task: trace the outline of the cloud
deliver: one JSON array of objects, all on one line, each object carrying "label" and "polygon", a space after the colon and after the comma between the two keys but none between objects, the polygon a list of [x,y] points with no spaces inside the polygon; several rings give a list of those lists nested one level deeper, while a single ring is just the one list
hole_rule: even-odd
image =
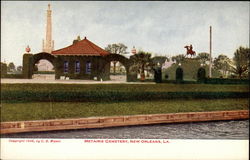
[{"label": "cloud", "polygon": [[[52,10],[53,38],[55,41],[55,48],[58,49],[71,45],[73,40],[79,35],[82,37],[87,36],[89,40],[104,48],[106,46],[111,43],[123,43],[128,46],[129,50],[134,46],[138,48],[160,54],[172,55],[176,54],[185,53],[184,45],[193,44],[195,52],[209,52],[209,26],[213,26],[213,57],[217,56],[222,53],[232,57],[235,50],[241,45],[248,46],[249,42],[249,2],[165,2],[161,1],[155,2],[151,1],[141,2],[130,2],[114,1],[106,2],[96,1],[92,2],[68,1],[51,1]],[[46,11],[48,2],[39,1],[33,2],[11,2],[3,1],[1,7],[2,11],[1,20],[2,24],[1,35],[1,60],[6,59],[7,63],[12,61],[16,64],[21,65],[22,61],[22,55],[27,44],[30,45],[33,53],[37,53],[41,51],[42,47],[42,41],[45,37],[45,33]]]}]

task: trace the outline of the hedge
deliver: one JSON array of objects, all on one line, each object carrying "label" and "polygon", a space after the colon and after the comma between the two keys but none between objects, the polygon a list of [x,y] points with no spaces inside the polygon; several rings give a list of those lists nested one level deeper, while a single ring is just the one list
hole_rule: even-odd
[{"label": "hedge", "polygon": [[24,79],[23,74],[6,74],[4,75],[0,78],[5,78],[18,79],[23,79],[23,77]]},{"label": "hedge", "polygon": [[236,79],[220,78],[206,78],[205,81],[206,84],[249,84],[250,82],[250,80],[248,79]]},{"label": "hedge", "polygon": [[41,102],[48,102],[52,101],[57,102],[89,102],[112,101],[138,101],[155,100],[174,99],[178,98],[191,99],[195,99],[199,98],[206,99],[211,99],[234,98],[248,98],[249,94],[248,92],[152,92],[148,91],[148,92],[143,91],[139,92],[139,91],[135,92],[131,91],[52,91],[48,92],[36,91],[20,91],[14,90],[16,91],[6,91],[2,92],[1,97],[2,101],[7,102],[18,102],[22,101],[27,102],[32,102],[36,101]]},{"label": "hedge", "polygon": [[1,100],[6,101],[14,102],[15,101],[46,101],[44,102],[53,101],[78,101],[82,102],[89,101],[133,101],[156,100],[164,99],[181,98],[204,98],[208,99],[219,98],[244,98],[248,97],[249,91],[249,85],[215,85],[217,86],[206,84],[1,84]]}]

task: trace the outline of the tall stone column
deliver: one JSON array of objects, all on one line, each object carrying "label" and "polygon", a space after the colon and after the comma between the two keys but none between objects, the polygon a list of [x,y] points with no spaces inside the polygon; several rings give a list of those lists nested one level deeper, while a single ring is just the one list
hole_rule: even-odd
[{"label": "tall stone column", "polygon": [[51,53],[53,50],[54,46],[54,42],[52,40],[52,12],[50,8],[50,4],[48,4],[47,16],[46,31],[46,37],[45,42],[43,46],[43,52]]}]

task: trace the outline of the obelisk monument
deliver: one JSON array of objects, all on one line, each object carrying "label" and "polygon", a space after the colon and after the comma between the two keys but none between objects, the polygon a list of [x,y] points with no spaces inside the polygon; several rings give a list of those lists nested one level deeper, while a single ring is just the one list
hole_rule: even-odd
[{"label": "obelisk monument", "polygon": [[46,38],[45,43],[43,39],[43,52],[51,53],[54,49],[54,41],[52,41],[52,14],[51,14],[52,12],[50,8],[50,4],[48,4],[47,17],[46,32]]}]

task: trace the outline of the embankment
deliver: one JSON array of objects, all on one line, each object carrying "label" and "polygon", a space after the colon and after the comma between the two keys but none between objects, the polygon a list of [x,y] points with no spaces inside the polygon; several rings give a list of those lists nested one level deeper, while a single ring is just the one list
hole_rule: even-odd
[{"label": "embankment", "polygon": [[118,126],[141,125],[151,124],[172,123],[197,122],[211,121],[226,120],[232,120],[249,119],[249,110],[237,110],[233,111],[224,111],[202,112],[191,112],[181,113],[159,114],[142,115],[126,116],[99,117],[68,119],[42,120],[34,121],[28,121],[6,122],[1,122],[1,134],[25,132],[46,131],[61,130],[76,129],[95,128],[114,127]]}]

